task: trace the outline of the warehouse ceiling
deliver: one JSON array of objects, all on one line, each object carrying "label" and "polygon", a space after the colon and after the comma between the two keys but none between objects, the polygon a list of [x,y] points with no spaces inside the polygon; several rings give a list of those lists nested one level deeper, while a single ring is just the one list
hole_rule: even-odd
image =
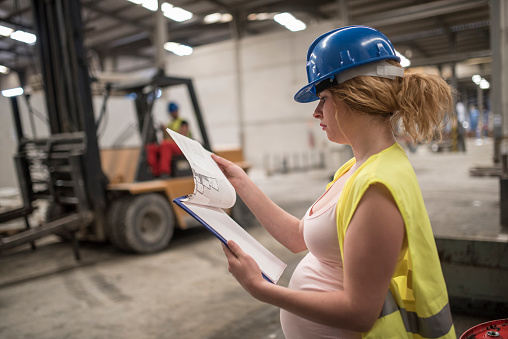
[{"label": "warehouse ceiling", "polygon": [[[336,20],[338,25],[346,20],[350,24],[368,25],[379,29],[389,37],[398,51],[411,59],[412,66],[439,65],[468,60],[472,63],[489,62],[490,54],[489,32],[490,28],[489,1],[484,0],[317,0],[166,0],[173,5],[193,13],[192,19],[179,23],[165,18],[168,40],[195,47],[226,40],[286,30],[272,19],[275,13],[289,12],[295,17],[308,25],[322,21]],[[82,15],[85,26],[85,45],[100,61],[107,57],[128,55],[154,62],[155,12],[127,0],[81,0]],[[23,70],[32,65],[36,59],[36,45],[29,45],[0,35],[0,65]],[[31,4],[31,0],[0,0],[0,25],[34,33]],[[212,13],[230,13],[233,21],[206,24],[203,18]],[[253,14],[268,13],[268,20],[252,20]]]}]

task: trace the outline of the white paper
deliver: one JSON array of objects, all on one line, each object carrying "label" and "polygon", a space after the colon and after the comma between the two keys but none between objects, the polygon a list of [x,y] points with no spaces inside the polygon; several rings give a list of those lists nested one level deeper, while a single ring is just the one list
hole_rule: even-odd
[{"label": "white paper", "polygon": [[239,225],[227,214],[221,209],[230,208],[236,203],[236,193],[233,187],[212,157],[212,153],[204,149],[200,143],[171,130],[166,130],[182,151],[190,164],[193,174],[195,185],[194,193],[179,201],[200,219],[206,228],[210,228],[227,241],[232,239],[248,254],[256,261],[264,275],[274,283],[278,281],[286,266],[283,262],[269,251]]},{"label": "white paper", "polygon": [[230,208],[235,204],[236,198],[236,193],[233,187],[211,156],[212,153],[203,148],[201,144],[197,141],[184,136],[168,128],[167,131],[182,151],[189,163],[193,172],[195,186],[194,193],[188,196],[188,201],[199,204],[209,205],[222,208]]},{"label": "white paper", "polygon": [[232,240],[238,244],[242,249],[254,259],[259,266],[263,274],[276,284],[287,265],[279,259],[268,250],[247,232],[221,209],[216,207],[206,206],[194,204],[188,201],[182,201],[182,203],[197,215],[211,227],[227,241]]}]

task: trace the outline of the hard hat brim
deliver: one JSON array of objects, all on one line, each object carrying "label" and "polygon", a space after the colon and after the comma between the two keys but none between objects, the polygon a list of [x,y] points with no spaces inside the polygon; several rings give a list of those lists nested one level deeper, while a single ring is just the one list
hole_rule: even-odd
[{"label": "hard hat brim", "polygon": [[315,81],[308,84],[302,88],[295,94],[294,99],[296,101],[300,103],[306,103],[315,101],[320,99],[319,98],[315,92],[315,84],[319,82],[320,81]]}]

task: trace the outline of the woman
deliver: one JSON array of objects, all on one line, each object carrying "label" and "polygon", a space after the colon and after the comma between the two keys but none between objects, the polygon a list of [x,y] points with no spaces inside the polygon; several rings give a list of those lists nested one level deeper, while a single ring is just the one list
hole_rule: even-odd
[{"label": "woman", "polygon": [[355,157],[339,169],[325,192],[310,208],[302,220],[288,214],[270,201],[239,167],[219,157],[213,156],[240,196],[264,227],[282,244],[293,252],[310,251],[294,271],[288,288],[271,284],[261,278],[259,266],[231,240],[224,248],[232,274],[253,297],[281,308],[281,324],[286,338],[456,338],[449,308],[447,293],[432,232],[416,177],[403,149],[395,140],[393,127],[400,123],[409,135],[417,140],[430,140],[452,107],[451,88],[439,77],[404,73],[390,41],[377,30],[362,26],[350,26],[331,31],[317,38],[310,46],[307,57],[308,84],[294,95],[297,102],[319,101],[313,114],[330,141],[351,146]]}]

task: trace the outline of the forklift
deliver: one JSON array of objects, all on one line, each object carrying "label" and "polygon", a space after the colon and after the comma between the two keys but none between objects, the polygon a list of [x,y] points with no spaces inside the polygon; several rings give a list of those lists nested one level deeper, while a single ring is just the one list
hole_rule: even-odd
[{"label": "forklift", "polygon": [[[173,203],[172,199],[194,192],[194,180],[189,166],[184,157],[174,159],[172,177],[160,179],[154,177],[147,162],[146,146],[157,141],[156,128],[154,128],[152,109],[159,90],[173,86],[186,86],[191,100],[201,136],[203,147],[212,152],[201,112],[191,79],[166,76],[162,70],[155,70],[152,75],[126,85],[111,83],[105,86],[104,101],[112,95],[128,95],[134,97],[137,124],[141,143],[139,147],[99,149],[97,131],[104,113],[105,103],[99,117],[95,118],[92,100],[92,79],[89,73],[83,39],[83,28],[80,0],[58,1],[32,0],[33,15],[38,39],[38,48],[50,133],[46,138],[28,138],[24,132],[22,118],[16,97],[10,98],[18,145],[14,160],[23,206],[0,214],[0,223],[22,218],[26,227],[16,233],[0,237],[0,253],[29,242],[35,248],[34,240],[54,234],[72,242],[75,258],[80,259],[79,240],[109,242],[122,251],[138,253],[152,253],[166,249],[176,228],[185,229],[189,227],[191,218]],[[245,226],[254,218],[240,199],[229,212],[235,220]],[[242,149],[215,150],[215,153],[236,163],[247,170],[249,166],[243,159]],[[47,203],[44,222],[39,225],[31,225],[28,217],[34,212],[36,199]]]}]

